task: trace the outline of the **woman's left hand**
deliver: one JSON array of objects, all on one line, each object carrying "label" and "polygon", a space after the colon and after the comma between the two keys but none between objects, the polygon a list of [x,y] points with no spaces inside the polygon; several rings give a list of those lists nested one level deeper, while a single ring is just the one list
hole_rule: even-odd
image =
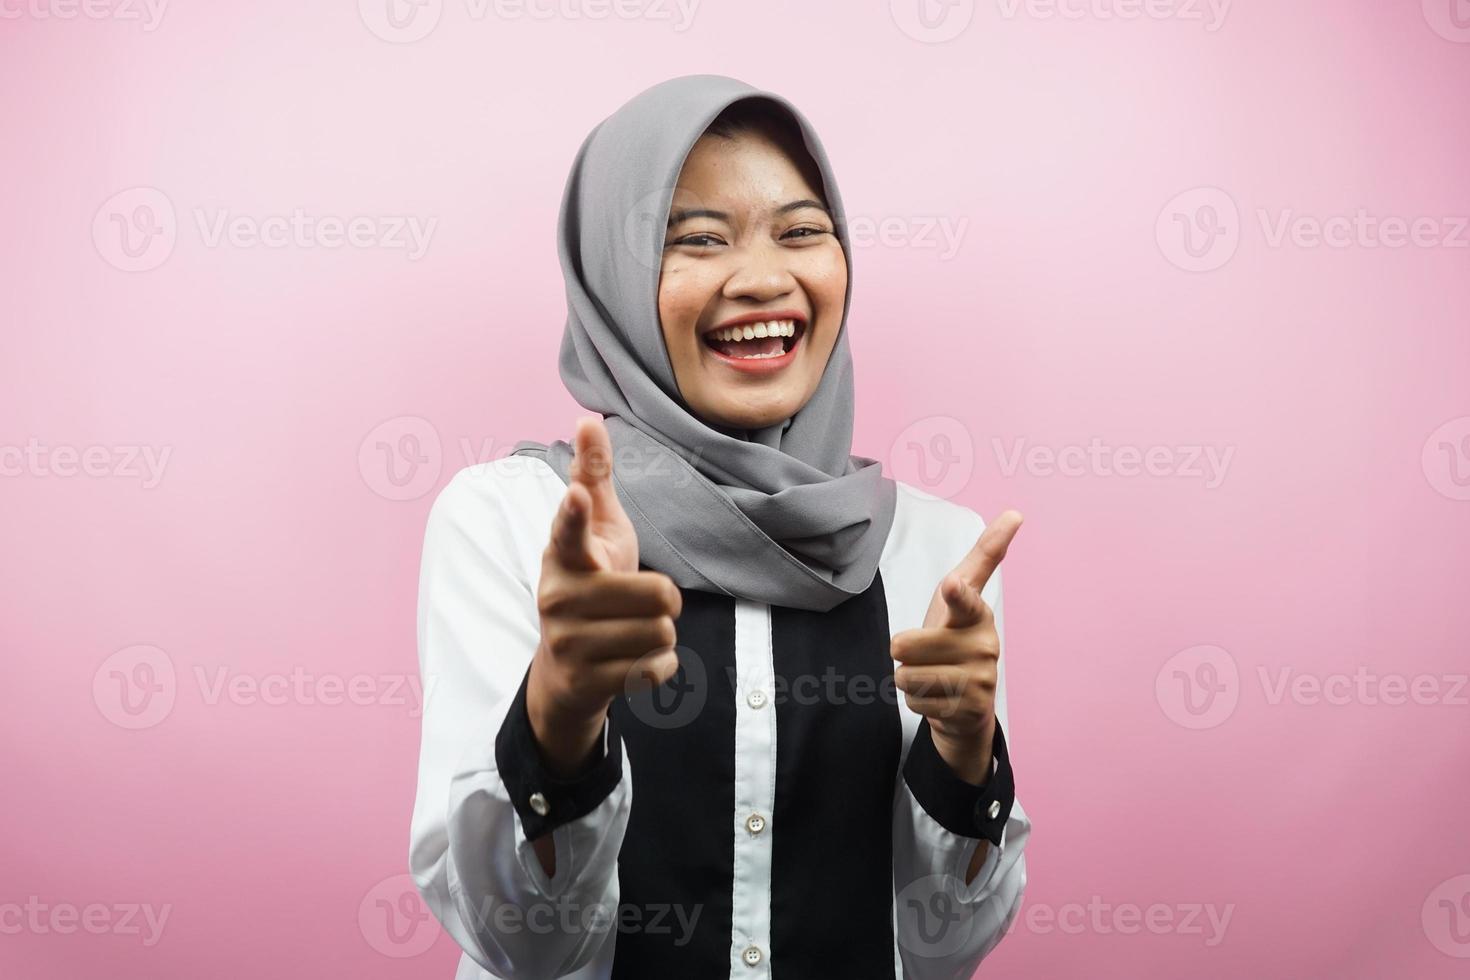
[{"label": "woman's left hand", "polygon": [[937,587],[921,627],[894,634],[891,645],[897,689],[904,691],[909,708],[928,719],[935,747],[946,762],[963,779],[977,786],[983,784],[990,771],[1000,644],[992,609],[979,596],[1003,558],[1023,519],[1020,513],[1009,509],[988,525],[971,550]]}]

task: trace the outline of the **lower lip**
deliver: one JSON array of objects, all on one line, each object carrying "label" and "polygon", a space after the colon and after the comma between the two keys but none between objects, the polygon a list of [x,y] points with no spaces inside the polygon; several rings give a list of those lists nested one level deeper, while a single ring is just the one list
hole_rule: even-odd
[{"label": "lower lip", "polygon": [[795,337],[791,349],[776,357],[758,358],[739,358],[726,355],[701,340],[701,345],[705,351],[733,369],[750,374],[761,375],[776,372],[792,363],[805,337],[805,329]]}]

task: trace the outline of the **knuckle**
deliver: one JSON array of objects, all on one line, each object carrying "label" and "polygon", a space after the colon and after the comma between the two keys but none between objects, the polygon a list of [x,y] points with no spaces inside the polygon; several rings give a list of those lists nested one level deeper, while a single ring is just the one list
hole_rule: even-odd
[{"label": "knuckle", "polygon": [[572,652],[573,638],[569,631],[554,624],[548,624],[543,630],[542,639],[544,646],[554,657],[563,658]]},{"label": "knuckle", "polygon": [[544,583],[538,590],[537,601],[538,611],[544,616],[557,616],[564,615],[572,600],[572,591],[560,582]]},{"label": "knuckle", "polygon": [[671,616],[677,617],[682,610],[682,593],[672,579],[665,575],[663,579],[663,593],[664,605]]}]

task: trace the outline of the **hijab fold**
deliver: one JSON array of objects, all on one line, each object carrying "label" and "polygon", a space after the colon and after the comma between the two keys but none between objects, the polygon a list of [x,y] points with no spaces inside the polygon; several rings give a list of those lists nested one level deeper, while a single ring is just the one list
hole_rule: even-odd
[{"label": "hijab fold", "polygon": [[[559,357],[559,375],[580,406],[603,415],[612,442],[614,488],[638,535],[641,565],[666,573],[681,587],[824,612],[871,586],[893,518],[897,489],[875,460],[852,455],[853,370],[845,326],[851,295],[851,247],[840,197],[824,150],[808,121],[786,99],[718,74],[674,78],[642,92],[596,126],[581,146],[569,175],[559,214],[558,251],[566,285],[568,314]],[[667,217],[684,159],[707,127],[727,106],[752,97],[772,102],[792,115],[823,180],[822,189],[850,270],[836,343],[814,394],[793,417],[753,431],[714,427],[694,415],[680,396],[660,325],[657,297]],[[574,448],[566,441],[543,444],[523,439],[512,453],[542,458],[567,482]]]}]

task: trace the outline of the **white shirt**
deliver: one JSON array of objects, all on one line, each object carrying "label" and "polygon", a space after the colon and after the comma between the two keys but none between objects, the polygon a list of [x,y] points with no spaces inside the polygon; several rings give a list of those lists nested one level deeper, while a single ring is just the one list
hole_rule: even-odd
[{"label": "white shirt", "polygon": [[[984,803],[1001,761],[983,788],[960,784],[932,749],[920,719],[888,686],[884,712],[896,713],[894,751],[865,752],[872,765],[826,743],[824,758],[792,758],[791,744],[823,745],[824,733],[862,717],[859,684],[820,686],[820,677],[778,677],[778,661],[829,654],[839,666],[844,652],[803,641],[800,651],[781,648],[823,621],[759,602],[688,591],[678,627],[682,681],[706,660],[701,720],[670,729],[631,699],[611,714],[623,723],[605,725],[599,789],[575,818],[523,743],[512,743],[518,692],[540,637],[536,596],[542,557],[566,484],[544,461],[524,455],[464,468],[440,492],[429,513],[423,550],[417,627],[421,671],[427,691],[409,867],[429,907],[463,950],[457,980],[613,977],[619,941],[627,943],[615,975],[629,975],[634,948],[651,952],[647,964],[675,962],[728,937],[728,955],[701,973],[753,980],[796,975],[805,945],[833,959],[856,943],[891,945],[892,965],[877,963],[869,974],[924,980],[967,978],[1015,920],[1027,881],[1023,851],[1032,826],[1018,800]],[[939,581],[974,544],[985,524],[974,511],[900,483],[894,520],[880,560],[878,601],[891,635],[920,625]],[[721,881],[721,894],[679,903],[652,901],[665,891],[700,896],[659,871],[688,858]],[[983,832],[965,824],[972,793],[979,822],[1001,811],[997,839],[972,883],[963,879]],[[526,835],[525,822],[553,827],[556,876],[547,878]],[[842,807],[870,771],[883,779],[881,804],[853,804],[839,820],[826,807]],[[734,646],[703,635],[700,650],[685,649],[684,625],[695,620],[689,600],[697,601],[705,622]],[[1004,643],[1000,570],[982,591]],[[891,848],[844,844],[844,835],[879,826]],[[1003,655],[995,702],[998,733],[1007,729]],[[888,926],[848,912],[887,902]],[[683,770],[664,764],[664,745],[685,753]],[[820,808],[826,825],[813,828],[805,813]],[[706,826],[712,803],[729,818]],[[776,798],[783,785],[803,807]],[[645,807],[634,811],[634,790],[641,785]],[[510,743],[522,745],[521,757],[503,755]],[[636,885],[640,906],[623,894]]]}]

